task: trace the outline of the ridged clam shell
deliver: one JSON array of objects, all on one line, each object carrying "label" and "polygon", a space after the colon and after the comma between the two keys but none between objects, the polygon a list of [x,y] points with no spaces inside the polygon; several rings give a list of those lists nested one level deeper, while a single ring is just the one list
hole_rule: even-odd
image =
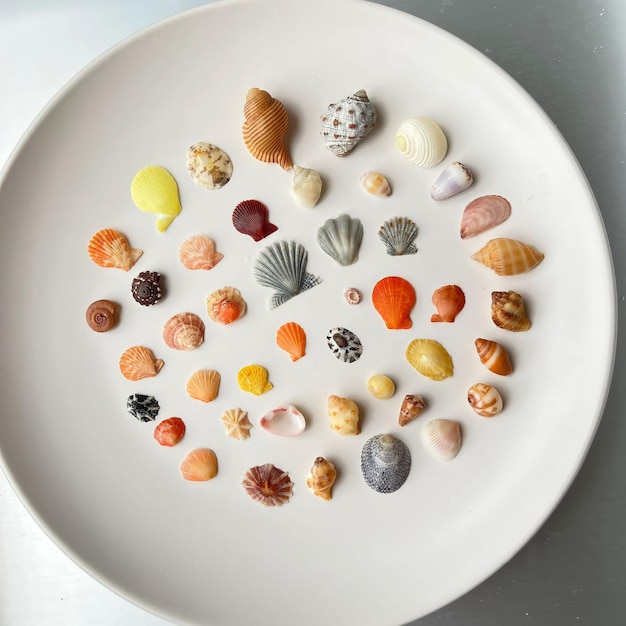
[{"label": "ridged clam shell", "polygon": [[306,249],[301,244],[291,241],[278,241],[262,250],[257,257],[253,266],[253,274],[257,284],[272,288],[276,291],[270,298],[269,305],[271,309],[278,307],[291,298],[317,285],[321,282],[320,278],[311,274],[306,271],[308,256]]},{"label": "ridged clam shell", "polygon": [[257,364],[252,364],[244,367],[239,370],[237,376],[237,381],[240,389],[257,396],[264,394],[273,388],[273,384],[269,381],[267,369]]},{"label": "ridged clam shell", "polygon": [[268,507],[281,506],[287,503],[292,495],[293,483],[289,477],[289,473],[276,467],[273,464],[268,463],[253,467],[246,471],[243,479],[242,484],[247,494],[254,500]]},{"label": "ridged clam shell", "polygon": [[232,221],[233,225],[238,232],[248,235],[255,241],[259,241],[276,231],[278,227],[269,221],[269,211],[266,205],[259,201],[254,199],[241,201],[232,212]]},{"label": "ridged clam shell", "polygon": [[295,322],[287,322],[279,327],[276,333],[276,344],[283,350],[288,353],[293,363],[306,355],[306,334],[303,328]]},{"label": "ridged clam shell", "polygon": [[443,346],[435,340],[429,339],[415,339],[408,344],[405,354],[406,359],[419,373],[428,378],[435,381],[441,381],[453,375],[453,362],[451,356]]},{"label": "ridged clam shell", "polygon": [[473,182],[473,177],[472,173],[468,167],[458,161],[454,161],[446,166],[446,167],[437,178],[433,184],[430,191],[431,198],[438,201],[446,199],[451,197],[470,187]]},{"label": "ridged clam shell", "polygon": [[159,232],[164,233],[182,209],[179,199],[178,186],[172,175],[164,168],[160,166],[147,166],[139,171],[133,178],[130,189],[133,202],[143,212],[157,214],[156,228]]},{"label": "ridged clam shell", "polygon": [[354,94],[335,103],[329,105],[326,111],[322,116],[321,132],[327,148],[337,156],[344,156],[352,150],[369,134],[376,124],[377,116],[375,108],[369,99],[365,90],[359,90]]},{"label": "ridged clam shell", "polygon": [[383,320],[388,329],[411,329],[412,323],[410,316],[411,311],[416,302],[416,295],[413,286],[406,280],[397,276],[390,276],[380,279],[375,285],[372,292],[372,304]]},{"label": "ridged clam shell", "polygon": [[462,215],[460,223],[460,235],[462,239],[472,237],[501,224],[509,218],[511,214],[511,205],[507,199],[498,195],[485,195],[477,198],[471,201],[465,208]]},{"label": "ridged clam shell", "polygon": [[387,197],[391,195],[392,191],[389,183],[385,176],[377,172],[372,171],[368,171],[361,176],[360,181],[360,185],[365,191],[371,195],[379,197]]},{"label": "ridged clam shell", "polygon": [[409,449],[404,442],[389,434],[382,434],[369,438],[361,451],[361,471],[366,484],[375,491],[381,493],[391,493],[397,491],[405,482],[408,477],[411,466],[411,455]]},{"label": "ridged clam shell", "polygon": [[401,406],[398,419],[398,423],[401,427],[406,425],[418,417],[426,408],[427,404],[423,397],[418,395],[409,394],[404,397]]},{"label": "ridged clam shell", "polygon": [[474,411],[480,416],[490,418],[499,414],[503,408],[503,403],[501,395],[496,388],[491,385],[484,383],[476,383],[469,388],[467,394],[468,402]]},{"label": "ridged clam shell", "polygon": [[143,254],[142,250],[131,248],[127,238],[120,232],[114,229],[107,228],[99,231],[94,234],[90,240],[88,246],[88,253],[93,262],[101,267],[108,268],[117,268],[128,271]]},{"label": "ridged clam shell", "polygon": [[266,91],[253,87],[248,91],[244,108],[244,115],[245,119],[242,129],[243,140],[251,155],[260,161],[279,164],[283,169],[288,170],[293,166],[285,142],[289,123],[287,110],[281,102],[272,96]]},{"label": "ridged clam shell", "polygon": [[250,437],[250,431],[253,426],[249,420],[248,413],[240,408],[235,408],[224,411],[221,420],[225,427],[226,431],[226,435],[238,440],[244,440]]},{"label": "ridged clam shell", "polygon": [[351,331],[345,328],[340,327],[336,327],[328,331],[326,338],[328,347],[338,360],[348,363],[352,363],[358,360],[361,356],[363,351],[363,347],[359,338]]},{"label": "ridged clam shell", "polygon": [[186,386],[186,391],[189,397],[206,403],[213,401],[217,397],[221,381],[221,376],[218,371],[211,369],[202,369],[193,373],[187,381]]},{"label": "ridged clam shell", "polygon": [[512,373],[513,369],[508,352],[500,343],[483,338],[477,338],[475,341],[476,350],[481,362],[488,370],[497,375],[506,376]]},{"label": "ridged clam shell", "polygon": [[417,248],[414,243],[418,233],[418,228],[414,221],[407,217],[400,217],[396,216],[384,222],[378,232],[378,236],[385,246],[388,254],[394,256],[413,254],[417,253]]},{"label": "ridged clam shell", "polygon": [[162,335],[165,342],[171,348],[184,351],[188,351],[196,349],[203,343],[204,339],[205,326],[202,320],[195,313],[184,312],[172,316],[165,324],[163,328]]},{"label": "ridged clam shell", "polygon": [[133,346],[124,351],[119,360],[119,367],[123,376],[129,380],[135,381],[156,376],[160,371],[164,364],[163,360],[155,358],[152,350],[143,346]]},{"label": "ridged clam shell", "polygon": [[92,302],[86,310],[86,319],[87,323],[91,329],[97,332],[107,332],[113,328],[117,323],[118,319],[118,304],[110,300],[103,299]]},{"label": "ridged clam shell", "polygon": [[437,123],[431,119],[424,117],[413,117],[406,120],[401,124],[396,132],[395,140],[396,146],[401,153],[415,165],[426,168],[432,167],[440,163],[447,153],[447,140],[443,131]]},{"label": "ridged clam shell", "polygon": [[246,312],[246,303],[239,290],[231,286],[226,286],[216,290],[207,296],[206,303],[207,312],[211,320],[219,324],[227,325],[239,319]]},{"label": "ridged clam shell", "polygon": [[465,305],[465,296],[463,291],[458,285],[446,285],[437,289],[433,292],[432,299],[433,304],[437,310],[437,313],[431,316],[431,322],[446,322],[451,323],[455,320],[457,315],[462,311]]},{"label": "ridged clam shell", "polygon": [[462,439],[460,424],[454,421],[446,419],[434,419],[423,425],[420,434],[420,438],[423,445],[427,452],[435,459],[442,462],[448,462],[455,458],[461,449]]},{"label": "ridged clam shell", "polygon": [[217,457],[214,451],[208,448],[198,448],[189,452],[180,464],[180,471],[183,478],[189,481],[206,481],[210,480],[216,476],[218,469],[218,462]]},{"label": "ridged clam shell", "polygon": [[233,171],[233,164],[228,154],[216,145],[206,142],[197,142],[188,148],[186,155],[186,164],[187,170],[192,180],[199,186],[205,189],[212,190],[218,190],[230,181]]},{"label": "ridged clam shell", "polygon": [[359,249],[363,238],[363,227],[361,221],[346,214],[341,214],[336,218],[326,220],[322,226],[317,230],[317,240],[323,251],[336,261],[339,265],[346,266],[351,265],[357,261]]},{"label": "ridged clam shell", "polygon": [[329,395],[327,405],[330,428],[341,435],[358,435],[360,432],[360,415],[358,406],[353,400],[343,397],[335,395]]},{"label": "ridged clam shell", "polygon": [[336,479],[337,473],[335,465],[323,457],[319,456],[315,460],[310,470],[306,480],[307,487],[311,490],[313,494],[328,502],[332,497],[332,487]]},{"label": "ridged clam shell", "polygon": [[304,432],[306,425],[306,421],[303,414],[293,405],[287,405],[271,410],[261,417],[259,424],[264,429],[276,435],[286,437],[294,437]]},{"label": "ridged clam shell", "polygon": [[514,291],[494,291],[491,295],[492,299],[491,308],[491,316],[495,325],[502,329],[514,332],[523,332],[530,329],[531,323],[527,315],[523,298],[520,294]]},{"label": "ridged clam shell", "polygon": [[181,264],[186,268],[190,270],[210,270],[223,259],[223,254],[217,251],[213,240],[206,236],[202,235],[197,235],[189,238],[184,241],[179,248],[178,253],[178,257]]},{"label": "ridged clam shell", "polygon": [[321,196],[323,184],[321,176],[316,170],[295,165],[294,169],[292,185],[292,194],[298,205],[304,208],[313,208],[317,203]]},{"label": "ridged clam shell", "polygon": [[505,276],[514,275],[526,272],[537,266],[543,260],[544,255],[533,247],[517,240],[508,238],[496,238],[490,240],[479,250],[470,257],[494,271],[498,275]]}]

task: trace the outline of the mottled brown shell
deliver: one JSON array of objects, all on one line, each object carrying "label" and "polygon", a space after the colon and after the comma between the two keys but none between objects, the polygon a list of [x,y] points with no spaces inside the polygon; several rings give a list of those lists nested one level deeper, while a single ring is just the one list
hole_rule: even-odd
[{"label": "mottled brown shell", "polygon": [[512,291],[495,291],[490,295],[492,296],[491,313],[492,319],[495,325],[502,329],[514,332],[522,332],[530,329],[531,323],[527,315],[523,298],[519,293]]}]

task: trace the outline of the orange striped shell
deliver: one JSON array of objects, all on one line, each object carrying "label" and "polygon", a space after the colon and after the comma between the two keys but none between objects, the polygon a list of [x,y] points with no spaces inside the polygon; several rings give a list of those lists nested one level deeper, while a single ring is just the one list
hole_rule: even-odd
[{"label": "orange striped shell", "polygon": [[303,328],[298,324],[294,322],[287,322],[278,328],[276,335],[276,344],[283,350],[288,353],[292,361],[296,361],[306,355],[306,334]]},{"label": "orange striped shell", "polygon": [[180,464],[180,469],[182,477],[186,480],[191,481],[207,481],[213,479],[217,473],[218,467],[217,457],[213,450],[206,448],[197,448],[188,453]]},{"label": "orange striped shell", "polygon": [[164,365],[164,361],[160,359],[156,359],[152,351],[148,348],[141,346],[134,346],[127,349],[120,358],[119,363],[120,370],[123,376],[129,380],[135,381],[156,376]]},{"label": "orange striped shell", "polygon": [[178,252],[178,257],[181,264],[186,268],[190,270],[211,270],[217,263],[223,259],[223,254],[216,250],[214,242],[209,237],[202,235],[197,235],[186,239],[181,245]]},{"label": "orange striped shell", "polygon": [[206,369],[196,371],[188,380],[186,384],[186,392],[192,399],[196,399],[206,403],[213,401],[217,397],[221,380],[221,375],[215,370]]},{"label": "orange striped shell", "polygon": [[385,323],[387,328],[392,329],[406,329],[411,328],[412,324],[410,313],[416,302],[416,295],[413,286],[406,280],[397,276],[388,276],[378,281],[375,285],[372,292],[372,303],[374,307],[380,315]]},{"label": "orange striped shell", "polygon": [[94,234],[88,244],[88,253],[93,262],[101,267],[108,268],[117,268],[128,271],[143,254],[142,250],[132,248],[127,239],[121,232],[108,228],[99,231]]},{"label": "orange striped shell", "polygon": [[495,374],[505,376],[510,374],[513,370],[511,362],[507,351],[502,345],[494,341],[478,337],[475,341],[475,347],[481,362],[488,370]]}]

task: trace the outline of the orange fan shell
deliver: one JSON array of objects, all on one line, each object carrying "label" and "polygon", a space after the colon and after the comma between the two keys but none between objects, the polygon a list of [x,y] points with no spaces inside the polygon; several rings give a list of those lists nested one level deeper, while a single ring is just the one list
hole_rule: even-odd
[{"label": "orange fan shell", "polygon": [[148,348],[141,346],[133,346],[125,351],[120,358],[119,363],[120,370],[124,377],[130,380],[135,381],[156,376],[164,365],[164,361],[160,359],[156,359],[152,351]]},{"label": "orange fan shell", "polygon": [[375,285],[372,292],[372,303],[374,307],[380,315],[385,323],[387,328],[392,329],[407,329],[412,327],[412,322],[410,317],[410,313],[416,302],[416,295],[413,286],[406,280],[397,276],[388,276],[378,281]]},{"label": "orange fan shell", "polygon": [[188,453],[180,464],[180,469],[182,477],[186,480],[191,481],[207,481],[213,479],[217,473],[218,467],[217,457],[213,450],[206,448],[197,448]]},{"label": "orange fan shell", "polygon": [[454,322],[457,316],[465,306],[465,295],[461,288],[456,285],[446,285],[435,290],[432,296],[432,300],[433,304],[437,310],[437,313],[431,316],[431,322]]},{"label": "orange fan shell", "polygon": [[197,371],[188,379],[186,386],[186,392],[192,399],[196,399],[206,403],[213,401],[217,397],[221,380],[220,374],[215,370],[210,370],[206,369]]},{"label": "orange fan shell", "polygon": [[108,228],[99,231],[94,234],[88,244],[88,253],[93,262],[101,267],[108,268],[117,268],[128,271],[143,254],[142,250],[132,248],[127,239],[121,232]]},{"label": "orange fan shell", "polygon": [[306,334],[303,328],[298,324],[294,322],[287,322],[278,328],[276,335],[276,344],[283,350],[288,353],[292,361],[296,361],[306,355]]}]

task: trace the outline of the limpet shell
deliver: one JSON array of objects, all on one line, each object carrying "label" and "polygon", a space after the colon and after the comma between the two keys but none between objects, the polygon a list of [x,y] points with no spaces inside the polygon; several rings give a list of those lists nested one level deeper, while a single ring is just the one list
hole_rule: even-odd
[{"label": "limpet shell", "polygon": [[248,495],[254,500],[268,507],[281,506],[287,503],[293,494],[293,483],[289,477],[288,472],[278,468],[269,462],[265,464],[253,467],[247,470],[241,483]]},{"label": "limpet shell", "polygon": [[480,416],[490,418],[499,414],[503,408],[503,401],[501,396],[497,389],[491,385],[484,383],[476,383],[469,388],[467,394],[468,402],[474,411]]},{"label": "limpet shell", "polygon": [[244,440],[250,437],[250,431],[253,426],[249,420],[248,413],[240,408],[235,408],[224,411],[221,420],[225,427],[226,431],[226,435],[238,440]]},{"label": "limpet shell", "polygon": [[268,412],[261,418],[259,423],[262,428],[271,433],[279,436],[288,437],[293,437],[302,433],[306,427],[306,421],[304,416],[294,405],[288,405],[279,407]]},{"label": "limpet shell", "polygon": [[200,187],[209,190],[216,190],[221,188],[228,183],[232,176],[233,170],[233,164],[228,154],[216,145],[206,142],[197,142],[189,147],[186,154],[186,164],[187,170],[192,180]]},{"label": "limpet shell", "polygon": [[163,294],[160,284],[161,275],[157,272],[145,271],[139,273],[133,280],[131,286],[131,292],[133,297],[136,302],[143,306],[151,306],[158,303],[161,299]]},{"label": "limpet shell", "polygon": [[428,378],[435,381],[441,381],[453,375],[453,362],[451,357],[445,348],[437,341],[430,339],[415,339],[407,346],[405,354],[406,359],[419,373]]},{"label": "limpet shell", "polygon": [[400,410],[398,419],[398,423],[401,427],[406,425],[415,419],[426,409],[427,405],[423,397],[419,395],[408,394],[403,399]]},{"label": "limpet shell", "polygon": [[327,502],[332,499],[332,495],[331,491],[337,475],[337,472],[334,464],[319,455],[314,461],[313,465],[310,470],[306,480],[307,487],[311,490],[314,495],[319,497]]},{"label": "limpet shell", "polygon": [[391,195],[392,191],[389,183],[385,176],[377,172],[369,171],[363,174],[360,179],[360,185],[368,194],[378,197],[387,197]]},{"label": "limpet shell", "polygon": [[142,346],[133,346],[124,351],[119,360],[119,367],[122,374],[126,379],[134,381],[156,376],[160,371],[164,364],[163,360],[155,358],[153,352],[149,348]]},{"label": "limpet shell", "polygon": [[489,241],[479,250],[470,257],[477,261],[501,276],[509,276],[524,273],[534,268],[544,259],[544,255],[533,247],[517,240],[508,238],[496,238]]},{"label": "limpet shell", "polygon": [[303,328],[295,322],[287,322],[279,327],[276,333],[276,344],[283,350],[288,353],[293,363],[306,355],[306,334]]},{"label": "limpet shell", "polygon": [[88,246],[88,253],[93,262],[97,265],[104,268],[116,268],[128,271],[142,255],[144,251],[131,247],[125,235],[114,229],[108,228],[97,231],[90,240]]},{"label": "limpet shell", "polygon": [[226,286],[212,292],[207,297],[206,302],[207,312],[212,321],[223,325],[227,325],[237,320],[243,315],[246,310],[246,303],[238,289],[230,286]]},{"label": "limpet shell", "polygon": [[432,297],[432,302],[438,313],[431,315],[431,322],[444,322],[451,323],[455,321],[456,317],[463,309],[465,305],[465,296],[463,291],[458,285],[446,285],[434,290]]},{"label": "limpet shell", "polygon": [[418,234],[418,228],[414,221],[407,217],[400,217],[396,216],[384,222],[378,232],[378,236],[385,246],[388,254],[392,256],[398,256],[418,253],[414,242]]},{"label": "limpet shell", "polygon": [[106,332],[114,328],[118,321],[118,304],[110,300],[103,299],[92,302],[86,310],[86,319],[87,323],[91,329],[99,333]]},{"label": "limpet shell", "polygon": [[501,224],[509,218],[511,214],[511,205],[507,199],[498,195],[485,195],[477,198],[470,202],[465,208],[462,215],[460,225],[460,235],[462,239],[472,237]]},{"label": "limpet shell", "polygon": [[190,270],[210,270],[223,259],[223,254],[217,251],[213,240],[206,236],[202,235],[197,235],[189,238],[184,241],[179,248],[178,253],[178,257],[181,264],[186,268]]},{"label": "limpet shell", "polygon": [[326,339],[328,347],[338,360],[343,362],[352,363],[356,361],[361,357],[363,349],[360,339],[351,331],[345,328],[339,327],[335,327],[328,332]]},{"label": "limpet shell", "polygon": [[494,291],[491,295],[492,300],[491,307],[491,316],[495,325],[504,330],[515,332],[524,332],[530,329],[531,323],[527,315],[524,302],[522,295],[514,291]]},{"label": "limpet shell", "polygon": [[137,419],[142,422],[154,421],[160,409],[158,402],[155,397],[149,395],[139,394],[131,394],[127,400],[127,411]]},{"label": "limpet shell", "polygon": [[451,197],[463,191],[471,186],[473,182],[473,177],[472,173],[468,167],[457,161],[455,161],[446,166],[446,167],[437,178],[433,184],[430,191],[430,195],[433,200],[440,201]]},{"label": "limpet shell", "polygon": [[238,385],[242,390],[258,396],[263,394],[272,389],[273,385],[269,380],[267,370],[262,366],[255,364],[251,364],[240,369],[237,375]]},{"label": "limpet shell", "polygon": [[411,466],[411,456],[409,448],[400,440],[389,434],[382,434],[369,438],[363,447],[361,454],[361,472],[366,483],[370,488],[379,493],[392,493],[398,490],[405,482],[408,477]]},{"label": "limpet shell", "polygon": [[292,184],[292,194],[298,205],[304,208],[313,208],[317,203],[321,196],[323,185],[322,179],[320,175],[316,170],[295,165],[294,170]]},{"label": "limpet shell", "polygon": [[410,315],[412,309],[416,302],[416,295],[413,286],[406,279],[396,276],[388,276],[379,280],[375,285],[372,292],[372,304],[383,320],[388,329],[407,329],[412,327],[412,322]]},{"label": "limpet shell", "polygon": [[202,320],[195,313],[184,312],[172,316],[165,324],[163,328],[162,335],[165,342],[170,348],[184,351],[188,351],[196,349],[203,343],[204,339],[205,326]]},{"label": "limpet shell", "polygon": [[158,215],[156,223],[157,230],[162,233],[166,231],[169,226],[182,210],[179,199],[178,186],[172,175],[164,168],[160,166],[147,166],[139,171],[132,180],[130,190],[132,199],[135,204],[142,212],[153,213]]},{"label": "limpet shell", "polygon": [[455,458],[461,449],[462,439],[460,424],[454,421],[446,419],[434,419],[423,425],[420,434],[421,441],[426,451],[435,459],[442,462],[448,462]]},{"label": "limpet shell", "polygon": [[358,259],[358,253],[363,237],[363,227],[361,221],[346,214],[341,214],[336,218],[326,220],[322,226],[317,230],[317,240],[322,250],[337,262],[340,266],[348,266],[354,264]]},{"label": "limpet shell", "polygon": [[221,376],[218,371],[210,369],[203,369],[195,372],[191,375],[186,384],[186,391],[189,397],[206,403],[213,401],[217,397],[221,381]]},{"label": "limpet shell", "polygon": [[359,421],[360,417],[358,406],[353,400],[336,395],[329,395],[327,403],[327,410],[331,429],[341,435],[358,435],[360,432],[360,425]]},{"label": "limpet shell", "polygon": [[217,457],[214,451],[208,448],[198,448],[189,452],[182,461],[179,468],[182,476],[185,480],[197,482],[210,480],[216,476],[218,469],[218,462]]},{"label": "limpet shell", "polygon": [[442,129],[434,120],[424,117],[413,117],[406,120],[401,124],[396,132],[395,140],[396,146],[401,153],[415,165],[426,168],[432,167],[440,163],[447,153],[447,139]]},{"label": "limpet shell", "polygon": [[481,362],[488,370],[497,375],[506,376],[512,373],[513,369],[508,352],[500,343],[483,338],[477,338],[475,341],[475,347]]},{"label": "limpet shell", "polygon": [[392,397],[395,392],[395,385],[391,378],[382,374],[378,374],[370,377],[367,382],[367,387],[368,391],[374,398],[381,399],[387,399]]}]

